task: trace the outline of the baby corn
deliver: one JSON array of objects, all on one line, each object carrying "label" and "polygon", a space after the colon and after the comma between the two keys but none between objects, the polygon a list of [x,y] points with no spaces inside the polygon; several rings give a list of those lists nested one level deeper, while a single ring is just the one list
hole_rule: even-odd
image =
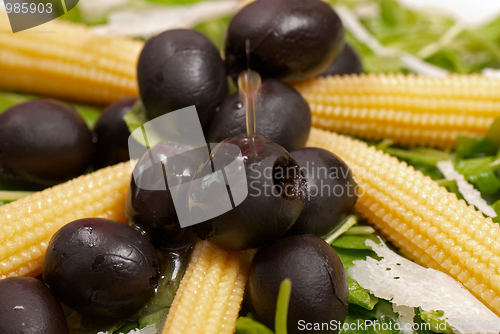
[{"label": "baby corn", "polygon": [[440,270],[460,281],[466,288],[500,317],[500,227],[467,204],[429,178],[405,163],[360,141],[326,131],[313,128],[307,145],[327,149],[336,154],[345,161],[352,170],[358,183],[360,196],[355,209],[363,215],[385,236],[398,247],[407,257],[424,266]]},{"label": "baby corn", "polygon": [[130,161],[112,167],[106,168],[53,187],[0,207],[0,277],[28,275],[33,276],[40,274],[44,255],[49,241],[53,234],[62,226],[77,219],[91,217],[101,217],[125,222],[124,212],[126,191],[130,182],[132,167]]},{"label": "baby corn", "polygon": [[29,93],[101,105],[110,104],[122,98],[132,96],[138,96],[138,89],[136,81],[136,65],[143,43],[125,38],[95,36],[86,26],[60,20],[56,20],[16,34],[11,33],[6,21],[0,23],[0,86],[0,90]]},{"label": "baby corn", "polygon": [[446,149],[455,147],[457,135],[467,135],[471,136],[484,135],[493,121],[500,116],[500,80],[476,75],[451,75],[443,78],[396,74],[364,74],[360,75],[336,76],[315,79],[295,84],[295,88],[303,95],[310,105],[313,116],[313,126],[370,140],[390,139],[400,144],[411,146],[431,146]]},{"label": "baby corn", "polygon": [[168,315],[162,334],[232,334],[235,330],[236,322],[244,295],[244,289],[248,277],[248,273],[253,251],[233,252],[224,250],[206,241],[200,241],[195,246],[189,266],[182,280]]}]

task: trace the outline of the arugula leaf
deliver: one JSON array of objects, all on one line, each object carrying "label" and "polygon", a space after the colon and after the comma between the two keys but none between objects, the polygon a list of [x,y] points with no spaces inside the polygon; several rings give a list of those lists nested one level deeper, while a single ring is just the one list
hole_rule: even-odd
[{"label": "arugula leaf", "polygon": [[452,328],[451,328],[443,317],[445,312],[441,311],[424,311],[420,309],[418,316],[422,319],[423,322],[430,324],[432,332],[437,333],[441,333],[452,334],[453,332]]},{"label": "arugula leaf", "polygon": [[198,31],[202,33],[210,39],[211,39],[218,49],[223,49],[225,44],[225,36],[230,22],[232,17],[228,16],[228,17],[218,19],[205,22],[198,25],[193,28],[193,29]]},{"label": "arugula leaf", "polygon": [[368,310],[355,305],[351,306],[354,312],[356,312],[361,315],[361,319],[364,319],[366,322],[366,326],[368,333],[373,334],[398,334],[403,332],[399,331],[395,328],[398,328],[396,324],[397,323],[398,315],[394,312],[392,307],[392,303],[386,300],[380,299],[376,306],[372,310]]},{"label": "arugula leaf", "polygon": [[481,136],[472,138],[464,136],[458,136],[457,140],[458,144],[455,150],[455,157],[458,159],[477,158],[481,157],[494,155],[497,153],[499,146],[490,139],[486,137]]},{"label": "arugula leaf", "polygon": [[362,250],[371,250],[371,247],[365,244],[366,240],[371,240],[378,244],[381,241],[375,236],[377,235],[373,234],[359,235],[341,235],[340,237],[333,241],[331,245],[335,248],[353,249]]},{"label": "arugula leaf", "polygon": [[[0,114],[4,111],[11,107],[29,100],[34,99],[40,97],[33,95],[12,93],[4,92],[0,92]],[[88,127],[91,129],[94,127],[95,123],[99,117],[102,109],[97,107],[64,101],[74,106],[77,111],[82,117],[85,121]]]},{"label": "arugula leaf", "polygon": [[[377,258],[376,254],[370,247],[365,245],[365,240],[372,240],[377,243],[381,241],[373,234],[355,235],[342,235],[332,242],[332,246],[336,251],[346,271],[352,266],[354,261],[359,260],[365,260],[369,256]],[[348,276],[349,302],[351,304],[357,305],[368,310],[372,310],[379,300],[375,297],[367,290],[361,287],[355,280]]]},{"label": "arugula leaf", "polygon": [[351,307],[350,307],[346,318],[344,322],[343,327],[342,334],[369,334],[369,329],[366,325],[367,320],[371,320],[371,318],[364,315],[358,312]]},{"label": "arugula leaf", "polygon": [[347,277],[349,293],[349,303],[352,304],[358,305],[368,310],[373,310],[376,304],[378,303],[379,299],[371,294],[368,290],[361,287],[358,282],[351,278]]},{"label": "arugula leaf", "polygon": [[235,334],[273,334],[275,333],[262,324],[253,319],[249,317],[239,317],[237,320]]}]

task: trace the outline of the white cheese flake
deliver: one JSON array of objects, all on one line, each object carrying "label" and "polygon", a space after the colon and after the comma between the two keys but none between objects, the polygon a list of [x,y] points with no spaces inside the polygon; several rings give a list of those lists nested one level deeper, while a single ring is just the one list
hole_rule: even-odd
[{"label": "white cheese flake", "polygon": [[[155,325],[149,325],[142,329],[134,329],[127,333],[128,334],[157,334],[157,331]],[[98,334],[108,334],[108,332],[101,332],[103,331],[96,333]],[[123,334],[122,332],[121,334]]]},{"label": "white cheese flake", "polygon": [[191,28],[202,22],[234,14],[241,4],[238,0],[220,0],[216,1],[205,1],[189,5],[180,5],[164,7],[157,7],[140,10],[127,9],[115,11],[109,15],[107,24],[94,27],[93,32],[99,35],[116,36],[139,37],[149,38],[166,30],[182,28]]},{"label": "white cheese flake", "polygon": [[481,193],[471,184],[465,180],[464,176],[454,169],[453,161],[447,160],[437,162],[437,167],[439,170],[447,180],[455,180],[457,184],[458,189],[464,198],[468,203],[477,207],[481,211],[488,216],[493,218],[497,217],[495,210],[490,206],[487,203],[481,196]]},{"label": "white cheese flake", "polygon": [[[498,333],[498,326],[500,326],[500,318],[496,315],[477,299],[457,281],[451,277],[437,270],[425,268],[397,254],[391,250],[383,243],[378,244],[368,239],[365,244],[371,247],[382,259],[378,261],[370,257],[365,261],[354,261],[354,266],[348,269],[349,276],[358,282],[363,288],[367,289],[377,297],[392,301],[397,306],[396,311],[401,314],[398,307],[404,306],[413,308],[420,307],[425,311],[443,311],[449,325],[466,323],[466,327],[473,328],[473,330],[465,328],[453,327],[455,333],[467,334],[484,333]],[[497,324],[496,330],[491,330],[493,324]],[[404,315],[403,319],[409,317]]]}]

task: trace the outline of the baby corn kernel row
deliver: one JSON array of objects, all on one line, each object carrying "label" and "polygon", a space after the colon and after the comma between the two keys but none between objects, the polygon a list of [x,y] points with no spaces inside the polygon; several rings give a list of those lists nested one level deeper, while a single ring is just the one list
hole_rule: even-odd
[{"label": "baby corn kernel row", "polygon": [[40,274],[44,255],[48,244],[52,236],[62,226],[80,218],[97,217],[106,218],[125,222],[124,212],[126,192],[128,188],[132,171],[132,167],[130,161],[111,167],[106,168],[53,187],[0,207],[0,277],[29,275],[34,276]]},{"label": "baby corn kernel row", "polygon": [[355,208],[389,240],[395,244],[407,257],[424,266],[445,272],[460,282],[474,295],[494,312],[500,316],[500,227],[467,204],[429,178],[405,163],[358,140],[319,129],[313,128],[307,146],[321,147],[335,153],[346,162],[351,169],[359,186],[359,198]]},{"label": "baby corn kernel row", "polygon": [[223,250],[207,241],[199,241],[195,246],[188,268],[181,282],[168,315],[162,334],[230,334],[234,333],[237,320],[243,299],[245,287],[248,277],[248,273],[253,251],[236,252]]},{"label": "baby corn kernel row", "polygon": [[453,148],[457,143],[457,136],[461,135],[476,136],[485,134],[493,121],[500,116],[500,80],[477,75],[452,75],[445,77],[429,77],[414,75],[392,74],[355,75],[335,76],[318,78],[294,85],[309,103],[313,116],[313,126],[370,140],[390,139],[400,144],[411,146],[430,146],[445,149]]},{"label": "baby corn kernel row", "polygon": [[112,103],[124,97],[138,96],[138,89],[136,79],[136,64],[143,42],[117,37],[106,37],[94,35],[89,28],[84,25],[77,24],[60,20],[55,20],[23,32],[12,34],[6,21],[0,23],[0,72],[0,90],[36,94],[87,103],[103,105]]}]

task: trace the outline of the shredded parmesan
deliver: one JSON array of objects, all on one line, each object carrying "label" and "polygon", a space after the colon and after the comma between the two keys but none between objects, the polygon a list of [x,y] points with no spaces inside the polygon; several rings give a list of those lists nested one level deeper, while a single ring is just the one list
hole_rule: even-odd
[{"label": "shredded parmesan", "polygon": [[198,24],[209,20],[234,14],[241,3],[237,0],[219,0],[217,1],[205,1],[189,5],[185,5],[162,7],[157,7],[140,10],[127,9],[114,12],[109,15],[107,24],[94,27],[93,32],[100,35],[118,36],[139,37],[147,38],[167,30],[181,28],[191,28]]},{"label": "shredded parmesan", "polygon": [[437,167],[439,170],[447,180],[455,180],[457,184],[458,189],[464,198],[468,203],[477,207],[481,211],[488,216],[495,218],[497,215],[494,209],[490,206],[487,203],[481,196],[481,193],[471,184],[466,181],[463,175],[456,171],[454,167],[453,162],[449,160],[437,162]]},{"label": "shredded parmesan", "polygon": [[[149,325],[142,329],[134,329],[127,333],[130,334],[157,334],[157,331],[155,325]],[[103,331],[96,333],[98,334],[108,334],[108,332],[101,332]],[[121,334],[123,334],[122,332]]]},{"label": "shredded parmesan", "polygon": [[339,5],[334,8],[340,17],[345,27],[355,36],[358,41],[363,43],[371,49],[377,56],[391,58],[398,57],[406,68],[416,73],[433,76],[446,76],[449,72],[441,68],[426,62],[408,53],[396,49],[385,47],[365,28],[354,13],[344,5]]},{"label": "shredded parmesan", "polygon": [[[458,282],[451,277],[437,270],[425,268],[408,260],[392,251],[383,243],[378,244],[368,239],[365,244],[371,247],[382,259],[378,261],[370,257],[365,261],[354,261],[354,266],[348,269],[348,274],[360,284],[363,288],[367,289],[376,296],[390,301],[397,306],[395,310],[400,314],[405,312],[400,306],[413,307],[420,307],[425,311],[443,311],[449,325],[453,327],[454,332],[464,334],[487,333],[498,333],[498,326],[500,326],[500,318],[478,300]],[[496,330],[487,329],[487,324],[491,325],[497,323]],[[472,330],[455,325],[464,323]],[[403,319],[409,315],[403,315]]]}]

